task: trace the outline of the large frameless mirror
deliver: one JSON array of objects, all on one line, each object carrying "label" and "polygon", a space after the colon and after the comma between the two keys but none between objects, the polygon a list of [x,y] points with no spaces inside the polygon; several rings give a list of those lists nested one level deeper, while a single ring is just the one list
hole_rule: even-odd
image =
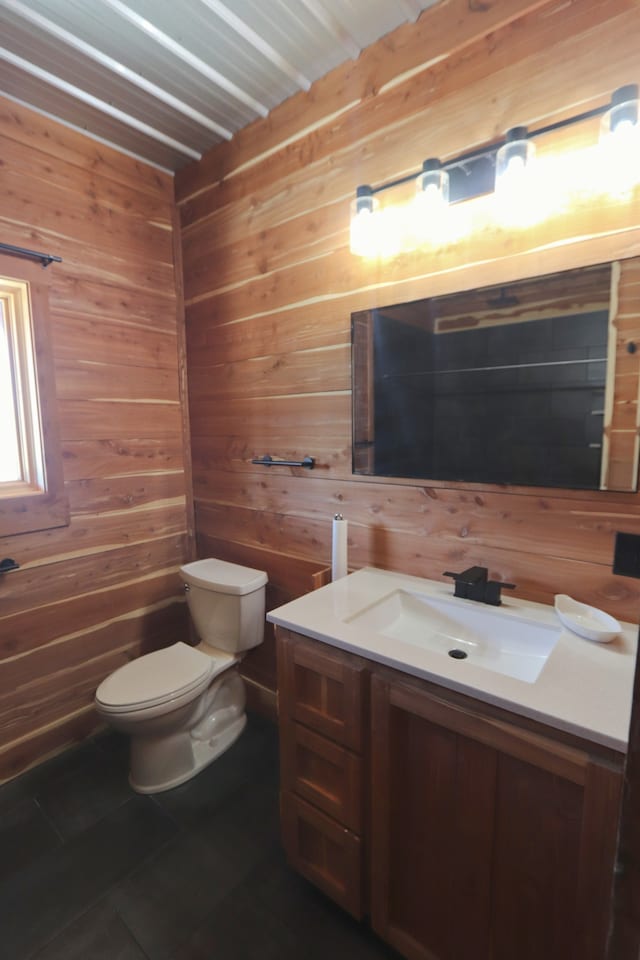
[{"label": "large frameless mirror", "polygon": [[626,260],[364,311],[352,315],[353,409],[353,472],[379,477],[587,489],[636,490],[638,457],[637,399],[638,393],[638,358],[632,336],[639,319],[628,319],[634,283],[640,283],[638,261]]}]

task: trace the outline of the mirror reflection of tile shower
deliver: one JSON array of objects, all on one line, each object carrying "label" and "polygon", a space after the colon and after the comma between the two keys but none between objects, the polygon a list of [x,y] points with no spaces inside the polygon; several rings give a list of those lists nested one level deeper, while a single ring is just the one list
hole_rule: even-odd
[{"label": "mirror reflection of tile shower", "polygon": [[[352,316],[353,376],[354,472],[380,476],[585,489],[636,489],[637,445],[625,466],[614,460],[615,406],[622,381],[615,383],[619,264],[605,264],[517,282],[364,311]],[[638,360],[633,365],[633,384],[627,383],[636,410]],[[619,423],[619,432],[627,432],[628,423]]]}]

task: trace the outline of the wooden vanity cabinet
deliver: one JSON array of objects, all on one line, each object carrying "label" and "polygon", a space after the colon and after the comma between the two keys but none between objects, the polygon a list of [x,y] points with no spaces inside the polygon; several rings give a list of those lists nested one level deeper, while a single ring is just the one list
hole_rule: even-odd
[{"label": "wooden vanity cabinet", "polygon": [[381,671],[372,677],[371,834],[371,915],[376,932],[412,960],[604,960],[621,790],[621,770],[611,757],[595,756],[589,747],[569,745],[506,719],[507,715],[467,701],[391,671]]},{"label": "wooden vanity cabinet", "polygon": [[365,782],[363,755],[365,740],[365,712],[368,690],[366,661],[277,628],[281,769],[281,820],[284,847],[290,864],[353,915],[359,918],[364,914],[363,859],[363,794]]},{"label": "wooden vanity cabinet", "polygon": [[472,699],[278,628],[283,841],[290,864],[356,917],[369,914],[375,931],[410,960],[604,960],[621,790],[623,757]]}]

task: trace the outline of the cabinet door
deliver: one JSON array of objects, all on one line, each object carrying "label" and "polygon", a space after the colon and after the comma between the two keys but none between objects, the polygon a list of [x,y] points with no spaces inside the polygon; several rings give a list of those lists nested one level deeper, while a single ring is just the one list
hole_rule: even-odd
[{"label": "cabinet door", "polygon": [[494,852],[492,883],[492,957],[496,960],[540,960],[605,960],[618,810],[619,778],[607,770],[588,763],[582,781],[559,775],[511,756],[498,754]]},{"label": "cabinet door", "polygon": [[621,780],[620,772],[592,762],[588,754],[488,715],[440,699],[412,684],[374,676],[372,696],[372,918],[376,931],[413,960],[604,960]]},{"label": "cabinet door", "polygon": [[489,956],[489,908],[495,787],[496,752],[485,746],[422,717],[422,694],[396,688],[374,677],[372,692],[372,815],[371,870],[372,923],[376,932],[411,960],[483,960]]},{"label": "cabinet door", "polygon": [[365,665],[355,657],[332,648],[324,643],[296,636],[279,629],[278,639],[279,706],[289,717],[358,753],[363,749],[363,721]]}]

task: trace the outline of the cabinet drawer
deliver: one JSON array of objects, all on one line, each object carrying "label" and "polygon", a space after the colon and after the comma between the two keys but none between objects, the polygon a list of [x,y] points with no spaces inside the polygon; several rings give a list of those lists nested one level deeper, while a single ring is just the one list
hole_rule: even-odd
[{"label": "cabinet drawer", "polygon": [[288,634],[283,630],[279,635],[279,686],[280,708],[290,717],[356,752],[362,751],[365,666],[358,658],[331,648],[320,642]]},{"label": "cabinet drawer", "polygon": [[282,792],[281,799],[282,833],[285,850],[291,866],[313,883],[354,917],[361,918],[363,913],[362,894],[362,855],[360,838],[302,800],[287,792]]},{"label": "cabinet drawer", "polygon": [[362,833],[362,761],[358,756],[296,723],[290,722],[281,727],[281,756],[282,788],[309,801],[355,833]]}]

